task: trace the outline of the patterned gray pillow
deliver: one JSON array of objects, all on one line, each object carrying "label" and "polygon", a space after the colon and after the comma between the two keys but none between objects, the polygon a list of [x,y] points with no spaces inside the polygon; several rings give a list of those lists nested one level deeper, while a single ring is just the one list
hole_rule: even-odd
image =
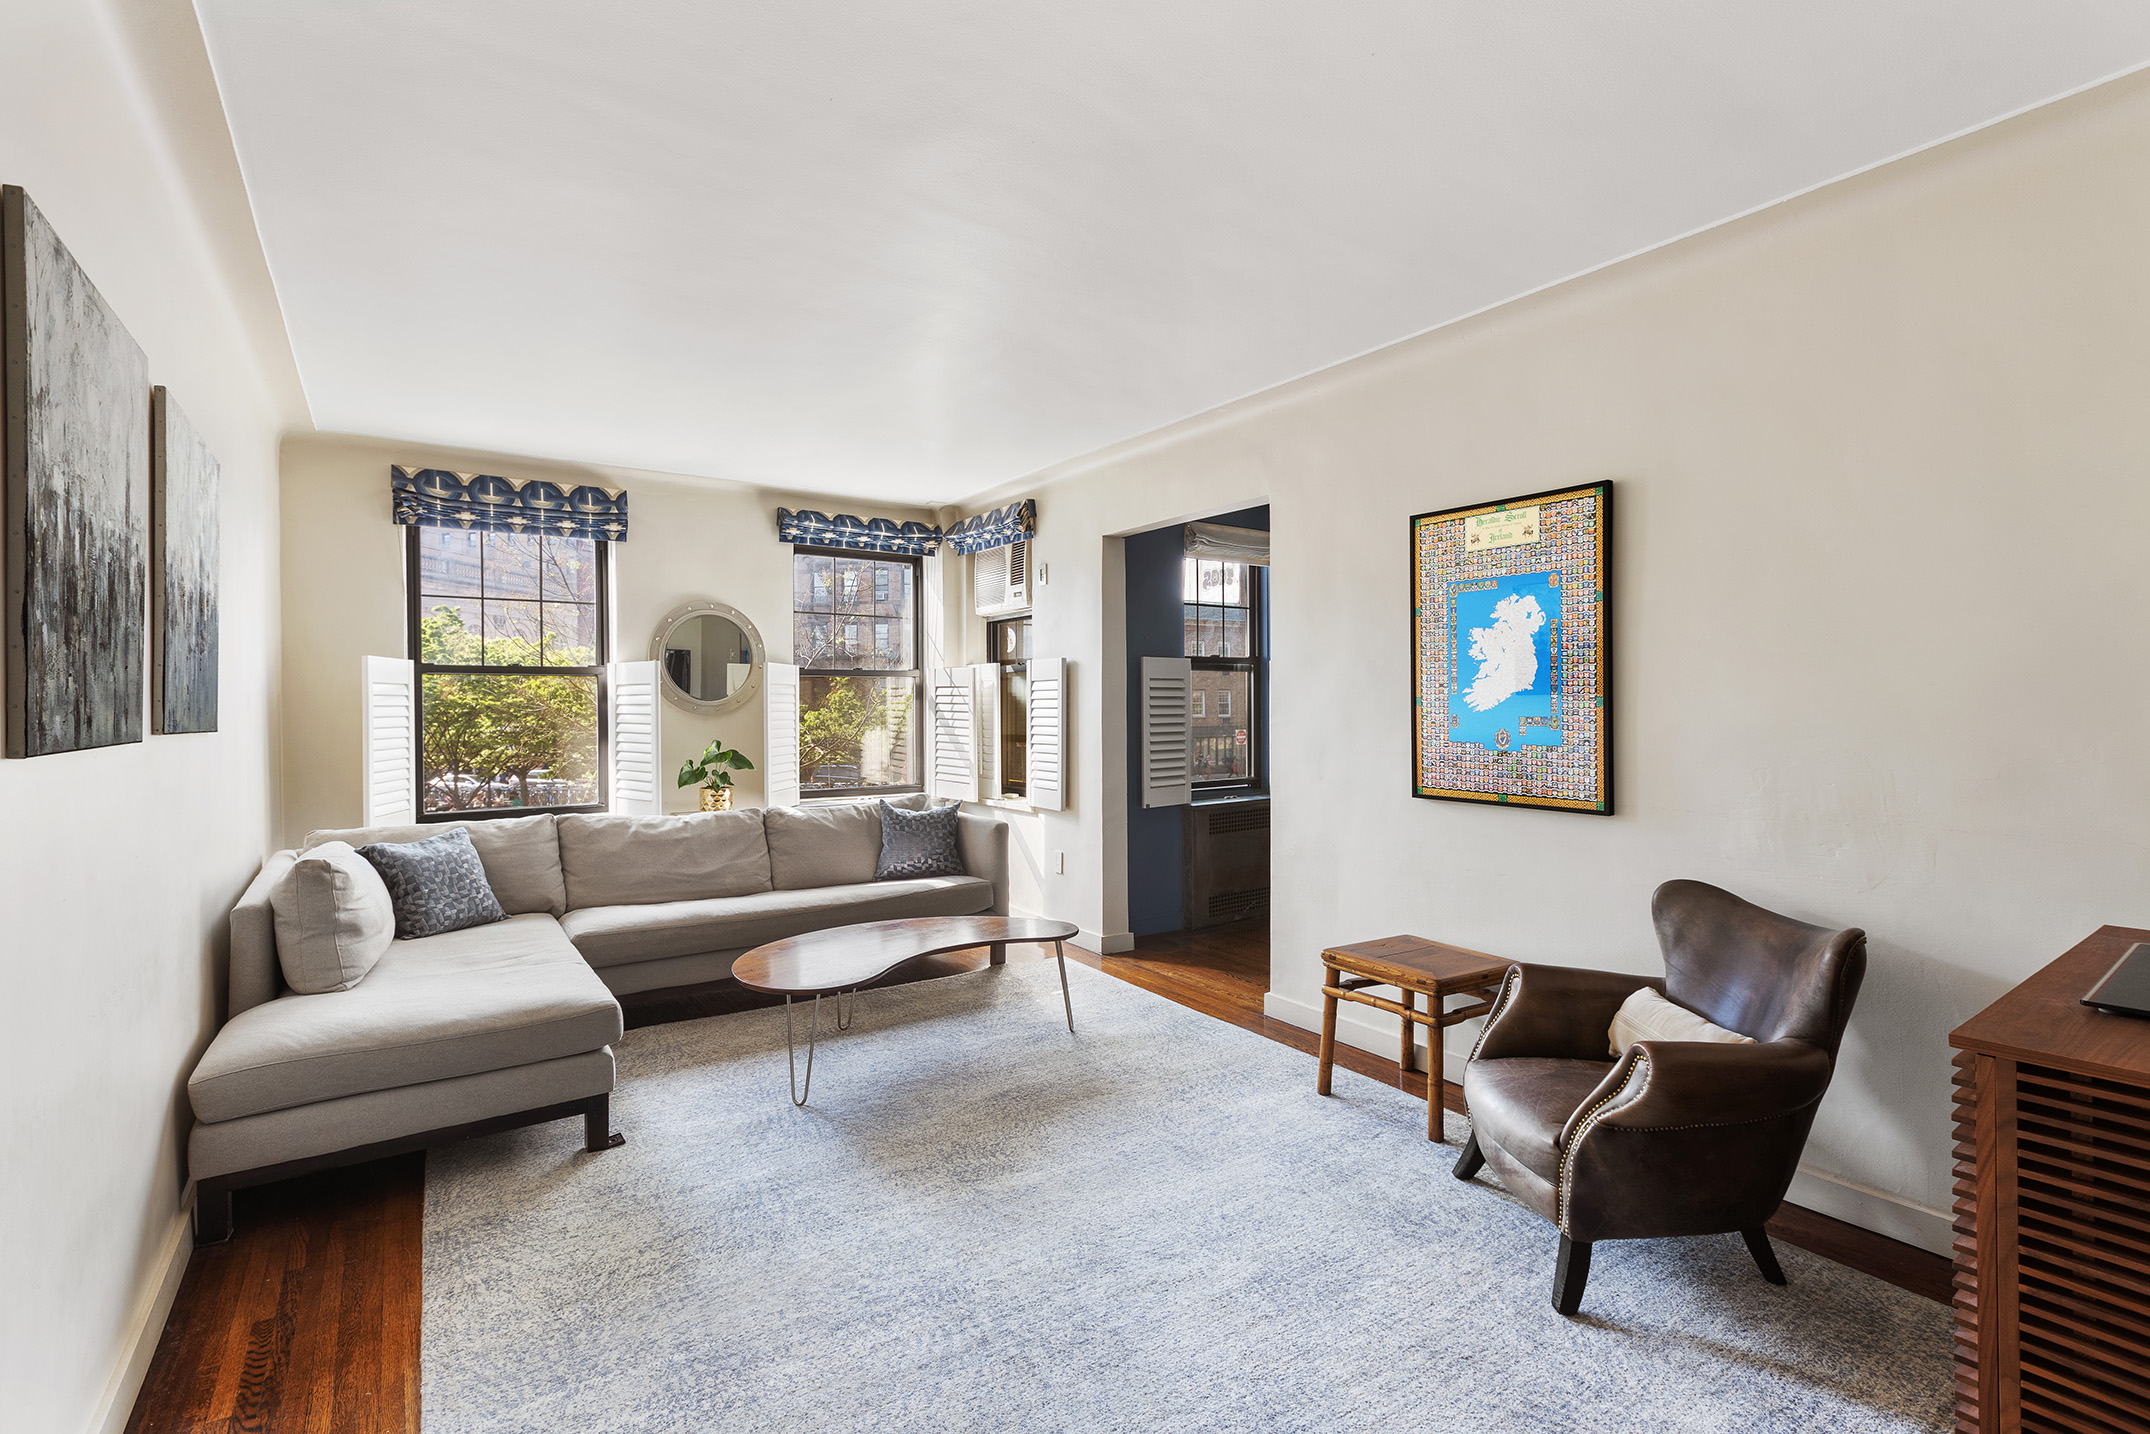
[{"label": "patterned gray pillow", "polygon": [[959,847],[958,830],[959,808],[955,803],[922,811],[900,809],[883,800],[879,804],[882,830],[881,849],[875,875],[877,881],[966,874]]},{"label": "patterned gray pillow", "polygon": [[483,866],[465,830],[456,826],[423,841],[403,843],[372,843],[358,851],[379,872],[394,906],[396,939],[414,939],[507,919],[486,878]]}]

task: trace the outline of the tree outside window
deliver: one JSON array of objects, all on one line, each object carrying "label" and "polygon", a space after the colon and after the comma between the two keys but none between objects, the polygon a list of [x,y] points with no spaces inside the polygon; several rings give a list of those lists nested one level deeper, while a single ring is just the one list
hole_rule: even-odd
[{"label": "tree outside window", "polygon": [[592,809],[602,802],[602,753],[598,711],[607,631],[603,574],[606,544],[595,540],[413,526],[409,531],[407,590],[411,646],[419,680],[418,720],[424,817],[503,810]]},{"label": "tree outside window", "polygon": [[916,653],[918,559],[903,556],[798,548],[794,560],[794,658],[801,670],[800,764],[801,792],[808,795],[920,789],[917,721],[921,679]]}]

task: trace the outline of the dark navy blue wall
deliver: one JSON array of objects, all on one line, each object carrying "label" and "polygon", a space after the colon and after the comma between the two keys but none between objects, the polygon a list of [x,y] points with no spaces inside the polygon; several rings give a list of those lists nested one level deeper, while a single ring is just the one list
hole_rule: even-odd
[{"label": "dark navy blue wall", "polygon": [[[1184,541],[1182,527],[1177,525],[1125,539],[1126,629],[1128,664],[1128,741],[1129,761],[1128,885],[1130,930],[1139,937],[1182,928],[1182,808],[1141,808],[1141,659],[1145,656],[1183,656],[1182,614]],[[1269,510],[1266,505],[1205,520],[1227,525],[1268,531]],[[1266,682],[1263,721],[1258,735],[1267,744]],[[1267,592],[1264,588],[1264,649],[1267,653]],[[1268,770],[1264,752],[1260,770]]]}]

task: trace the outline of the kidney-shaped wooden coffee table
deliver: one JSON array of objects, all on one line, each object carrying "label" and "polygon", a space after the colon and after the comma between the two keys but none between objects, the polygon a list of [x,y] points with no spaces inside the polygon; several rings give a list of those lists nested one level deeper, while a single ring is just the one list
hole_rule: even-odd
[{"label": "kidney-shaped wooden coffee table", "polygon": [[[1068,991],[1062,943],[1078,934],[1074,924],[1038,918],[961,916],[900,919],[833,928],[759,946],[734,959],[732,975],[748,988],[785,996],[788,1056],[791,1062],[793,1103],[803,1106],[810,1091],[813,1053],[818,1036],[819,1001],[824,994],[838,996],[838,1030],[850,1028],[841,996],[873,982],[905,961],[982,946],[991,947],[991,965],[1004,964],[1006,945],[1017,943],[1054,944],[1069,1032],[1073,1033],[1072,1006]],[[794,996],[815,998],[804,1090],[797,1076],[791,1006]]]}]

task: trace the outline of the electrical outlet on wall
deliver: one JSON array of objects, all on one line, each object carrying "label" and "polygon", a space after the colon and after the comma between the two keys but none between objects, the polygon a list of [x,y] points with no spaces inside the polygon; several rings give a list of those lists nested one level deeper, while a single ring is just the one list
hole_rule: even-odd
[{"label": "electrical outlet on wall", "polygon": [[1041,563],[1037,565],[1036,579],[1039,586],[1049,585],[1049,564]]},{"label": "electrical outlet on wall", "polygon": [[1065,875],[1065,852],[1054,852],[1054,875]]}]

